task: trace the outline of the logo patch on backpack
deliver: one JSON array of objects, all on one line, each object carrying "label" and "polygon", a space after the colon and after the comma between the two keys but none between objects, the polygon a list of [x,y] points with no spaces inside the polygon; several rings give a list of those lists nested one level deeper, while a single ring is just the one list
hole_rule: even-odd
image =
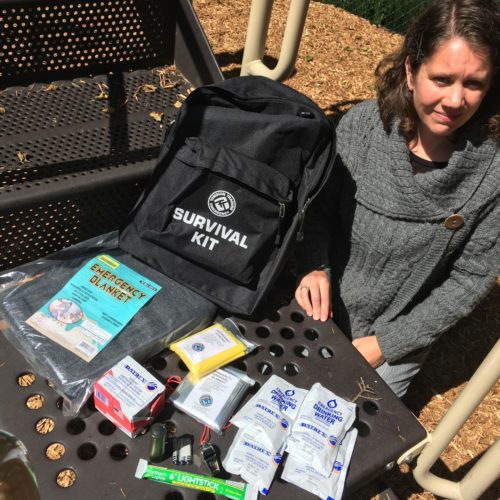
[{"label": "logo patch on backpack", "polygon": [[208,201],[208,207],[212,214],[221,217],[227,217],[233,214],[236,208],[236,201],[234,197],[230,192],[219,190],[214,192],[209,196]]}]

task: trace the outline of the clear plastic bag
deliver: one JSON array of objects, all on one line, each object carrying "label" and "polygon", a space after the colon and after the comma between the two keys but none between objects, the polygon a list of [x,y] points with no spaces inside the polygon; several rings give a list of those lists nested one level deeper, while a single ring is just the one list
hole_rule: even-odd
[{"label": "clear plastic bag", "polygon": [[194,380],[198,380],[212,372],[247,354],[256,348],[257,344],[246,339],[241,333],[235,322],[229,318],[226,318],[219,323],[214,324],[202,331],[189,336],[170,345],[170,349],[178,355],[188,368]]},{"label": "clear plastic bag", "polygon": [[[172,342],[201,329],[211,323],[217,309],[214,304],[155,270],[118,248],[117,231],[83,242],[35,261],[0,274],[0,315],[4,320],[5,327],[1,330],[9,341],[15,346],[38,373],[49,380],[54,389],[64,398],[64,414],[76,415],[92,392],[93,385],[100,376],[126,355],[131,355],[141,363],[163,350]],[[110,344],[91,361],[87,363],[26,324],[25,320],[57,293],[85,262],[104,252],[163,287],[151,301],[140,310]]]}]

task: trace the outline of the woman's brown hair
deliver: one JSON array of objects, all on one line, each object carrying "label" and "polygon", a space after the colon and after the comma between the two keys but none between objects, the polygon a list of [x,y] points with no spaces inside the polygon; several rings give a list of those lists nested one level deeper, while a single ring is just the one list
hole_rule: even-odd
[{"label": "woman's brown hair", "polygon": [[486,126],[488,135],[500,143],[500,4],[494,0],[435,0],[427,9],[411,22],[405,35],[401,48],[396,52],[385,57],[379,64],[376,70],[376,90],[381,119],[388,133],[396,117],[400,119],[399,130],[409,145],[416,139],[418,119],[413,103],[412,95],[407,86],[405,65],[405,61],[408,56],[413,75],[417,73],[423,61],[434,53],[440,44],[454,37],[460,37],[467,41],[473,49],[480,51],[486,50],[493,67],[493,78],[491,86],[480,108],[476,114],[481,124]]}]

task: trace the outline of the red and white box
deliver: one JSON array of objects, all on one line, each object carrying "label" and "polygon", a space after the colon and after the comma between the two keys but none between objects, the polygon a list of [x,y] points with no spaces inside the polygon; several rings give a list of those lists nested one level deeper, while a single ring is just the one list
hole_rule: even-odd
[{"label": "red and white box", "polygon": [[96,408],[120,429],[130,437],[134,437],[145,427],[151,424],[162,409],[165,402],[165,386],[154,377],[143,367],[131,357],[127,356],[110,369],[94,384],[94,401]]}]

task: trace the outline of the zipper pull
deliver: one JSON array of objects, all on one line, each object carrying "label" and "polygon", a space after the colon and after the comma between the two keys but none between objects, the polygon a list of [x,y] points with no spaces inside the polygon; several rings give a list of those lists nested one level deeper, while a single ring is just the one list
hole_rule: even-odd
[{"label": "zipper pull", "polygon": [[309,197],[304,204],[300,214],[300,218],[299,227],[296,236],[296,241],[298,242],[302,242],[304,238],[303,227],[307,208],[311,201]]},{"label": "zipper pull", "polygon": [[285,216],[286,212],[286,206],[284,202],[278,201],[279,207],[279,218],[280,220],[278,225],[278,229],[275,240],[275,246],[279,246],[281,244],[282,232],[282,222]]},{"label": "zipper pull", "polygon": [[285,217],[286,209],[286,204],[280,201],[279,204],[279,216],[281,219]]}]

